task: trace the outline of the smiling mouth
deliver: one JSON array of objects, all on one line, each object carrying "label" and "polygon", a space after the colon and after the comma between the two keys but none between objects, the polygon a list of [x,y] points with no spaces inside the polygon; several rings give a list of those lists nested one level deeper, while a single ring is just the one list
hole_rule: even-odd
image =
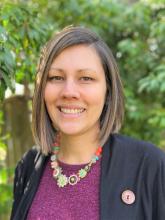
[{"label": "smiling mouth", "polygon": [[85,111],[85,109],[83,108],[73,108],[75,109],[71,108],[65,108],[61,107],[60,109],[59,107],[60,112],[61,112],[65,114],[79,114]]}]

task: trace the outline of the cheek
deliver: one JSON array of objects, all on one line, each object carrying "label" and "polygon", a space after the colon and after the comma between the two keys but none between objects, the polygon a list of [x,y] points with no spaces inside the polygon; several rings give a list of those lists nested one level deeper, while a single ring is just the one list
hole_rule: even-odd
[{"label": "cheek", "polygon": [[56,92],[55,90],[54,92],[54,88],[51,87],[53,86],[47,85],[46,85],[44,93],[44,99],[46,103],[48,103],[54,100]]},{"label": "cheek", "polygon": [[105,84],[104,82],[100,88],[99,87],[95,95],[96,100],[97,102],[100,107],[102,106],[103,107],[105,102],[107,89],[106,85],[106,81]]},{"label": "cheek", "polygon": [[91,92],[87,93],[88,95],[87,99],[88,97],[88,99],[96,110],[97,111],[102,111],[105,101],[106,96],[106,92],[104,87],[102,88],[98,88],[98,89],[94,91],[89,91]]}]

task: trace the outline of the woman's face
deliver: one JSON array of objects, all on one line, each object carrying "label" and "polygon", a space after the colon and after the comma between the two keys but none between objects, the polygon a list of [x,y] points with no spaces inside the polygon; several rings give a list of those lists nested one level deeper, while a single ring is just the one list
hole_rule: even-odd
[{"label": "woman's face", "polygon": [[106,92],[106,81],[104,71],[100,59],[95,50],[92,46],[84,45],[75,45],[77,46],[72,46],[62,51],[54,60],[51,65],[49,73],[45,90],[45,101],[48,112],[53,124],[55,128],[59,130],[63,133],[67,135],[81,135],[87,133],[87,134],[98,132],[99,124],[99,119],[101,115],[104,104]]}]

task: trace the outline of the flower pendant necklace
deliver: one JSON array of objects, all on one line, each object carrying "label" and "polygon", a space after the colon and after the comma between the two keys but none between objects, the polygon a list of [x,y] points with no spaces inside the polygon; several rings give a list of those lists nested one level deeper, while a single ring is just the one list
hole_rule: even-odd
[{"label": "flower pendant necklace", "polygon": [[97,150],[93,156],[91,160],[85,167],[80,169],[77,173],[71,174],[70,176],[66,176],[63,172],[62,168],[59,165],[58,160],[57,162],[57,157],[59,150],[59,145],[56,141],[53,146],[53,148],[51,158],[51,167],[53,170],[53,177],[57,182],[58,187],[64,187],[68,185],[70,185],[72,186],[77,184],[81,179],[85,178],[91,169],[92,165],[96,163],[99,159],[101,156],[102,151],[102,147],[100,145]]}]

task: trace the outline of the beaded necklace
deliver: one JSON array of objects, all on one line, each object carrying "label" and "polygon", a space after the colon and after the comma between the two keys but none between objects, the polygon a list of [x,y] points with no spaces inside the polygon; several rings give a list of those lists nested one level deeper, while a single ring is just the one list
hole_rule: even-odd
[{"label": "beaded necklace", "polygon": [[52,148],[51,163],[51,167],[53,170],[53,178],[57,181],[57,185],[61,188],[62,187],[66,187],[64,186],[70,185],[72,186],[77,184],[80,180],[86,177],[90,170],[93,164],[94,164],[98,161],[101,156],[102,151],[102,147],[100,145],[97,150],[93,156],[91,160],[85,167],[80,169],[77,173],[71,174],[71,175],[67,177],[63,172],[62,168],[59,165],[58,160],[57,162],[57,157],[59,150],[59,143],[57,142],[55,142]]}]

